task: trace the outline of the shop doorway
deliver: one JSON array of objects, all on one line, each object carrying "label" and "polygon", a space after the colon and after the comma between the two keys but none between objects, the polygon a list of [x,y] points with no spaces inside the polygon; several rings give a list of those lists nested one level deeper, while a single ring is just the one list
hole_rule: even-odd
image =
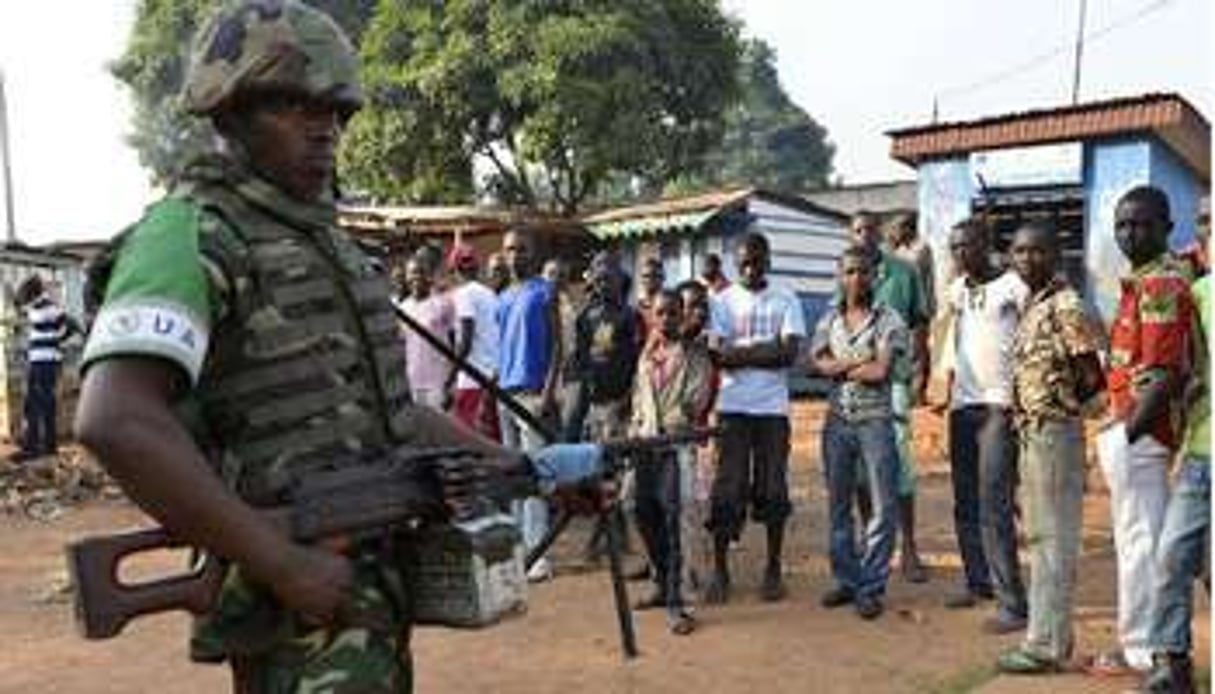
[{"label": "shop doorway", "polygon": [[1085,276],[1084,192],[1082,186],[1052,187],[1041,189],[998,189],[986,191],[974,200],[972,212],[987,221],[993,233],[993,246],[1002,267],[1010,267],[1009,251],[1013,235],[1020,226],[1031,221],[1043,222],[1055,228],[1060,245],[1062,269],[1074,287],[1083,293],[1086,287]]}]

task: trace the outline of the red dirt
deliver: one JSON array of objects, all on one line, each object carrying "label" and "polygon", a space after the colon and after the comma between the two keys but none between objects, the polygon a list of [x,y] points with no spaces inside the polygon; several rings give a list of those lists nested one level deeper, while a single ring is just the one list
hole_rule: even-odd
[{"label": "red dirt", "polygon": [[[1133,681],[1101,681],[1074,674],[1042,678],[998,677],[990,667],[998,651],[1017,643],[1017,636],[994,637],[980,632],[985,610],[947,611],[941,607],[942,596],[957,585],[959,576],[947,472],[940,462],[921,466],[919,535],[933,572],[930,584],[913,586],[893,577],[884,618],[872,623],[860,621],[851,610],[819,609],[816,598],[831,585],[825,554],[825,501],[817,458],[818,407],[798,407],[793,479],[798,510],[791,523],[787,565],[790,596],[778,606],[760,603],[756,596],[763,537],[753,529],[733,556],[737,598],[726,607],[699,609],[700,629],[688,638],[669,636],[658,612],[636,615],[642,657],[626,664],[620,656],[606,572],[575,572],[571,561],[586,526],[576,528],[557,548],[559,577],[533,591],[528,615],[478,633],[420,628],[414,638],[418,692],[588,693],[785,692],[1120,692],[1134,685]],[[5,551],[0,559],[0,631],[7,636],[0,657],[0,692],[42,692],[104,694],[224,692],[228,678],[225,669],[190,665],[184,653],[186,618],[176,614],[140,620],[112,641],[86,642],[75,634],[66,602],[41,602],[38,596],[62,574],[62,543],[84,534],[106,532],[145,522],[134,508],[117,502],[95,502],[48,523],[12,517],[0,518]],[[1078,647],[1085,653],[1112,646],[1115,587],[1106,495],[1094,487],[1086,501],[1084,552],[1078,597]],[[1196,592],[1198,655],[1205,672],[1209,647],[1209,602],[1204,592]],[[939,460],[940,440],[930,416],[921,416],[920,460]]]}]

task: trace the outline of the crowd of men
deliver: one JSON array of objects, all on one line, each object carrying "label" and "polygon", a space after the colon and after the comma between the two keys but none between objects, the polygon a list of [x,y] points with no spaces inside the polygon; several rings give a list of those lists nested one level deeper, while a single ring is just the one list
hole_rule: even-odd
[{"label": "crowd of men", "polygon": [[[910,583],[929,580],[915,541],[915,466],[910,452],[912,407],[927,404],[947,417],[956,538],[963,565],[962,585],[943,598],[946,608],[963,609],[993,603],[983,630],[997,635],[1025,631],[1024,644],[1000,656],[998,667],[1012,673],[1058,672],[1074,660],[1072,617],[1085,482],[1085,421],[1108,398],[1098,449],[1111,492],[1118,563],[1120,649],[1084,661],[1089,672],[1106,675],[1151,672],[1146,685],[1154,691],[1182,690],[1190,680],[1190,585],[1204,565],[1209,451],[1206,351],[1206,207],[1199,221],[1200,241],[1190,253],[1170,253],[1171,207],[1163,191],[1144,185],[1125,194],[1117,205],[1113,234],[1131,265],[1113,325],[1103,326],[1062,272],[1055,230],[1035,221],[1019,227],[1006,245],[1007,263],[999,261],[991,231],[980,217],[963,220],[949,232],[950,281],[936,307],[936,264],[909,214],[887,221],[863,211],[851,220],[852,243],[839,258],[837,298],[810,331],[796,296],[768,282],[769,247],[761,232],[745,232],[734,247],[735,278],[726,278],[719,255],[706,256],[700,277],[669,283],[659,257],[640,257],[636,292],[616,253],[601,251],[588,262],[582,298],[574,300],[565,264],[550,259],[540,275],[532,237],[513,230],[484,265],[471,247],[457,244],[442,264],[434,250],[422,249],[405,267],[400,304],[571,442],[663,433],[712,423],[721,429],[717,443],[641,464],[623,490],[646,550],[654,591],[637,606],[666,608],[672,633],[688,634],[695,624],[688,602],[725,603],[732,593],[728,552],[749,517],[766,528],[767,556],[758,591],[764,601],[785,597],[782,554],[789,503],[789,375],[797,370],[828,378],[832,384],[820,448],[829,500],[829,554],[834,586],[820,598],[827,609],[851,604],[862,619],[879,618],[897,545],[899,573]],[[450,409],[467,425],[514,448],[533,449],[543,444],[532,430],[406,331],[414,400]],[[928,403],[930,327],[936,317],[949,327],[937,348],[946,382],[944,400]],[[517,508],[528,547],[544,536],[549,506],[532,498]],[[552,563],[542,558],[528,575],[533,581],[552,578]],[[1026,538],[1030,575],[1021,575],[1017,536]],[[590,558],[602,550],[603,528],[597,528],[586,550]],[[443,294],[433,290],[436,276],[449,287]]]},{"label": "crowd of men", "polygon": [[[748,518],[764,526],[767,552],[758,591],[765,602],[785,598],[783,550],[789,513],[790,373],[814,372],[832,383],[821,441],[828,507],[832,588],[820,597],[825,609],[851,605],[865,621],[881,617],[896,544],[905,581],[928,580],[915,540],[915,468],[910,452],[912,406],[927,403],[930,322],[941,312],[951,328],[938,348],[950,377],[948,411],[956,529],[965,585],[945,603],[958,609],[995,602],[985,631],[1026,634],[1021,645],[999,656],[1000,670],[1027,674],[1060,671],[1075,655],[1072,615],[1080,547],[1085,465],[1084,421],[1107,395],[1098,453],[1110,489],[1117,562],[1119,648],[1086,662],[1093,674],[1145,673],[1148,691],[1192,691],[1192,590],[1206,563],[1210,503],[1209,286],[1205,258],[1210,206],[1203,207],[1196,253],[1171,254],[1172,206],[1162,190],[1142,185],[1119,198],[1111,231],[1130,264],[1112,326],[1101,326],[1062,274],[1056,232],[1035,222],[1014,230],[1009,270],[993,262],[991,233],[981,218],[962,221],[949,232],[954,279],[934,307],[936,263],[906,217],[884,229],[874,214],[855,215],[852,244],[839,257],[837,299],[810,330],[796,295],[768,281],[770,250],[765,235],[751,230],[736,238],[731,279],[717,257],[706,258],[701,276],[671,286],[657,257],[640,260],[636,292],[616,253],[602,252],[590,259],[582,300],[574,300],[562,262],[539,263],[533,238],[520,229],[505,235],[500,253],[483,260],[462,244],[442,256],[427,247],[409,260],[399,278],[398,306],[534,414],[521,419],[409,328],[401,342],[383,272],[336,225],[332,177],[343,124],[363,103],[355,51],[330,17],[302,3],[249,1],[219,7],[198,36],[182,101],[192,114],[210,119],[223,146],[189,163],[176,186],[107,250],[90,282],[94,316],[84,354],[76,435],[135,501],[182,541],[230,562],[221,592],[192,630],[192,658],[231,664],[234,691],[412,691],[410,538],[399,528],[321,545],[299,543],[254,509],[276,504],[317,470],[351,469],[419,447],[461,447],[479,455],[443,482],[444,502],[479,500],[476,485],[447,484],[497,470],[535,478],[542,469],[576,487],[594,481],[595,471],[554,454],[538,428],[570,441],[677,432],[712,423],[721,433],[712,447],[665,452],[641,463],[621,490],[644,543],[654,590],[638,606],[665,609],[672,634],[693,633],[692,599],[721,605],[733,596],[729,554]],[[35,282],[22,292],[31,324],[32,393],[52,389],[65,320]],[[549,521],[546,500],[517,501],[525,545],[537,547]],[[29,454],[54,450],[52,409],[38,401]],[[1017,564],[1018,522],[1030,554],[1028,582]],[[540,560],[529,578],[551,579],[551,562]]]}]

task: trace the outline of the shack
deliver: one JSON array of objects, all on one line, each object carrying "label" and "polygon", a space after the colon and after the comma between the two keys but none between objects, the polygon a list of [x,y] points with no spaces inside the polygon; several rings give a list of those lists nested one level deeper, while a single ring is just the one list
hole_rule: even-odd
[{"label": "shack", "polygon": [[772,252],[770,277],[774,285],[784,287],[799,295],[808,324],[812,326],[834,292],[836,261],[848,242],[846,215],[796,196],[750,187],[724,190],[604,211],[586,217],[582,220],[596,238],[617,248],[625,264],[635,275],[639,259],[652,255],[662,259],[668,285],[700,275],[706,255],[719,254],[727,277],[737,276],[733,258],[733,239],[749,228],[760,231],[769,239]]},{"label": "shack", "polygon": [[447,250],[455,242],[466,243],[476,248],[482,260],[490,253],[500,249],[503,235],[511,229],[523,228],[535,233],[538,238],[537,251],[541,258],[561,258],[578,267],[597,243],[581,224],[568,218],[513,209],[473,206],[344,206],[339,209],[339,223],[358,238],[380,246],[394,265],[399,265],[417,248],[424,244],[436,244]]},{"label": "shack", "polygon": [[914,179],[904,180],[880,181],[826,187],[803,192],[801,196],[813,203],[845,214],[852,215],[863,210],[885,218],[902,213],[914,213],[917,207],[918,185]]},{"label": "shack", "polygon": [[[1000,115],[963,122],[921,125],[891,131],[891,156],[917,170],[920,235],[931,244],[936,258],[947,258],[948,231],[957,221],[974,214],[984,214],[995,231],[997,252],[1005,253],[1015,228],[1027,220],[1046,220],[1060,232],[1065,270],[1108,323],[1116,309],[1119,276],[1128,268],[1113,239],[1113,210],[1118,198],[1135,185],[1150,184],[1162,188],[1169,196],[1176,228],[1169,242],[1176,248],[1192,242],[1197,205],[1210,182],[1211,131],[1209,122],[1189,101],[1174,92],[1152,94]],[[937,263],[937,288],[946,288],[951,270],[948,263]]]}]

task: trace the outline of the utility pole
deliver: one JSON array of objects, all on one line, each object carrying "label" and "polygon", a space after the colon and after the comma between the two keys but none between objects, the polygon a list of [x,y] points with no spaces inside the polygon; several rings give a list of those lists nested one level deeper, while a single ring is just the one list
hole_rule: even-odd
[{"label": "utility pole", "polygon": [[1075,58],[1073,79],[1072,86],[1072,105],[1078,104],[1080,91],[1083,49],[1086,19],[1086,10],[1087,0],[1080,0],[1079,15],[1079,23],[1077,31],[1075,47]]},{"label": "utility pole", "polygon": [[7,222],[6,233],[6,242],[12,244],[16,242],[16,224],[12,188],[9,139],[9,135],[7,103],[4,86],[4,74],[0,70],[0,157],[3,161],[3,174],[5,209]]}]

